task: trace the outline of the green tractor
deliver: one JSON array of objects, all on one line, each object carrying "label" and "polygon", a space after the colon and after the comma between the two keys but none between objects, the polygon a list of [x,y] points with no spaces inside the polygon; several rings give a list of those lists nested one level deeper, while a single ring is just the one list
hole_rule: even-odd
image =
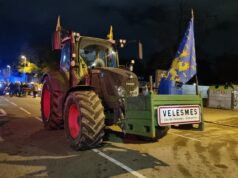
[{"label": "green tractor", "polygon": [[[194,119],[183,121],[183,124],[190,123],[201,123],[202,119],[202,102],[200,96],[170,96],[166,95],[162,96],[156,95],[151,92],[146,96],[139,94],[139,83],[136,74],[127,69],[119,67],[119,60],[115,42],[116,41],[82,36],[78,33],[70,31],[62,31],[58,19],[58,23],[53,40],[53,49],[61,51],[59,70],[54,70],[49,72],[43,76],[43,84],[41,100],[41,112],[42,118],[45,128],[50,129],[59,129],[64,128],[71,145],[76,150],[83,150],[92,148],[101,144],[103,140],[106,125],[115,125],[119,126],[122,132],[150,138],[157,139],[166,134],[168,128],[171,124],[168,119],[172,112],[170,109],[172,107],[173,112],[186,112],[180,109],[183,105],[191,112],[196,113],[196,118]],[[159,119],[162,118],[163,122]]]}]

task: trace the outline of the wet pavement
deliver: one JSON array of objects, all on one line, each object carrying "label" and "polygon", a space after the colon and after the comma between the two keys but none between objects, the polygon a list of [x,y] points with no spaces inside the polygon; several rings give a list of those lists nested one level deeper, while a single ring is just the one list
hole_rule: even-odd
[{"label": "wet pavement", "polygon": [[71,149],[65,137],[64,130],[53,131],[44,129],[42,124],[39,119],[40,115],[39,109],[40,105],[40,98],[22,98],[5,96],[0,98],[0,107],[8,114],[0,119],[0,178],[6,178],[51,177],[55,178],[76,177],[92,178],[117,177],[159,177],[179,178],[187,177],[191,178],[201,177],[214,178],[212,177],[238,178],[238,128],[235,127],[238,119],[238,111],[234,111],[204,108],[205,126],[205,131],[200,131],[177,129],[170,129],[168,134],[163,138],[157,142],[153,142],[143,141],[134,136],[129,136],[125,138],[116,133],[110,133],[108,139],[102,147],[92,150],[77,152]]}]

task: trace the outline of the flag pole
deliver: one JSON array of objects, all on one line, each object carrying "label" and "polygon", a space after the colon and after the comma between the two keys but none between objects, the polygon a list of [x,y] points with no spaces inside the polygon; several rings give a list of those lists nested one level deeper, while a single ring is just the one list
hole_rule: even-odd
[{"label": "flag pole", "polygon": [[[200,94],[197,92],[199,92],[198,89],[198,80],[197,73],[195,74],[196,88],[196,95]],[[192,8],[191,10],[191,15],[193,21],[194,19],[194,13]]]},{"label": "flag pole", "polygon": [[196,95],[198,95],[199,94],[198,89],[198,78],[196,73],[195,77],[196,83]]}]

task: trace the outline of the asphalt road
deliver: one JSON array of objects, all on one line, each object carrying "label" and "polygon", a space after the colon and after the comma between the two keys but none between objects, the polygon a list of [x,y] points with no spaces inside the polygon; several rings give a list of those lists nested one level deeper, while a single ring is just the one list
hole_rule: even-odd
[{"label": "asphalt road", "polygon": [[[205,123],[205,131],[200,131],[170,129],[168,134],[158,142],[151,142],[141,141],[132,136],[123,139],[115,133],[110,133],[108,141],[105,141],[103,147],[91,150],[78,152],[72,150],[69,146],[64,134],[64,130],[53,131],[44,129],[40,117],[40,98],[28,98],[11,97],[5,96],[0,98],[0,178],[33,177],[41,178],[45,177],[66,178],[90,178],[119,177],[123,178],[128,177],[136,177],[181,178],[185,177],[194,178],[200,177],[213,178],[217,177],[234,178],[238,178],[238,128],[234,126],[226,126],[233,123],[226,124],[226,125],[210,123]],[[228,111],[205,109],[205,114],[206,118],[213,117],[217,114],[221,118],[225,119],[227,114],[233,116],[232,118],[237,124],[238,116],[238,111]]]}]

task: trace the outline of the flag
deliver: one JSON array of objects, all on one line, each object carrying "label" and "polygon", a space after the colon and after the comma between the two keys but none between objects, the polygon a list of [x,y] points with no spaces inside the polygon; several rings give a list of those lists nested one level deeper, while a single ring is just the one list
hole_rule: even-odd
[{"label": "flag", "polygon": [[167,79],[172,80],[183,83],[183,84],[189,81],[196,73],[196,56],[195,49],[194,30],[194,24],[193,11],[192,13],[192,17],[189,23],[189,25],[183,38],[181,44],[180,42],[179,48],[172,63],[171,67],[168,72],[167,75]]},{"label": "flag", "polygon": [[57,19],[56,31],[61,31],[60,17],[59,15]]},{"label": "flag", "polygon": [[113,40],[113,28],[111,24],[109,34],[108,33],[107,37],[109,40]]},{"label": "flag", "polygon": [[83,58],[80,57],[79,62],[79,76],[80,80],[86,76],[87,74],[88,76],[88,69],[87,65],[83,59]]}]

